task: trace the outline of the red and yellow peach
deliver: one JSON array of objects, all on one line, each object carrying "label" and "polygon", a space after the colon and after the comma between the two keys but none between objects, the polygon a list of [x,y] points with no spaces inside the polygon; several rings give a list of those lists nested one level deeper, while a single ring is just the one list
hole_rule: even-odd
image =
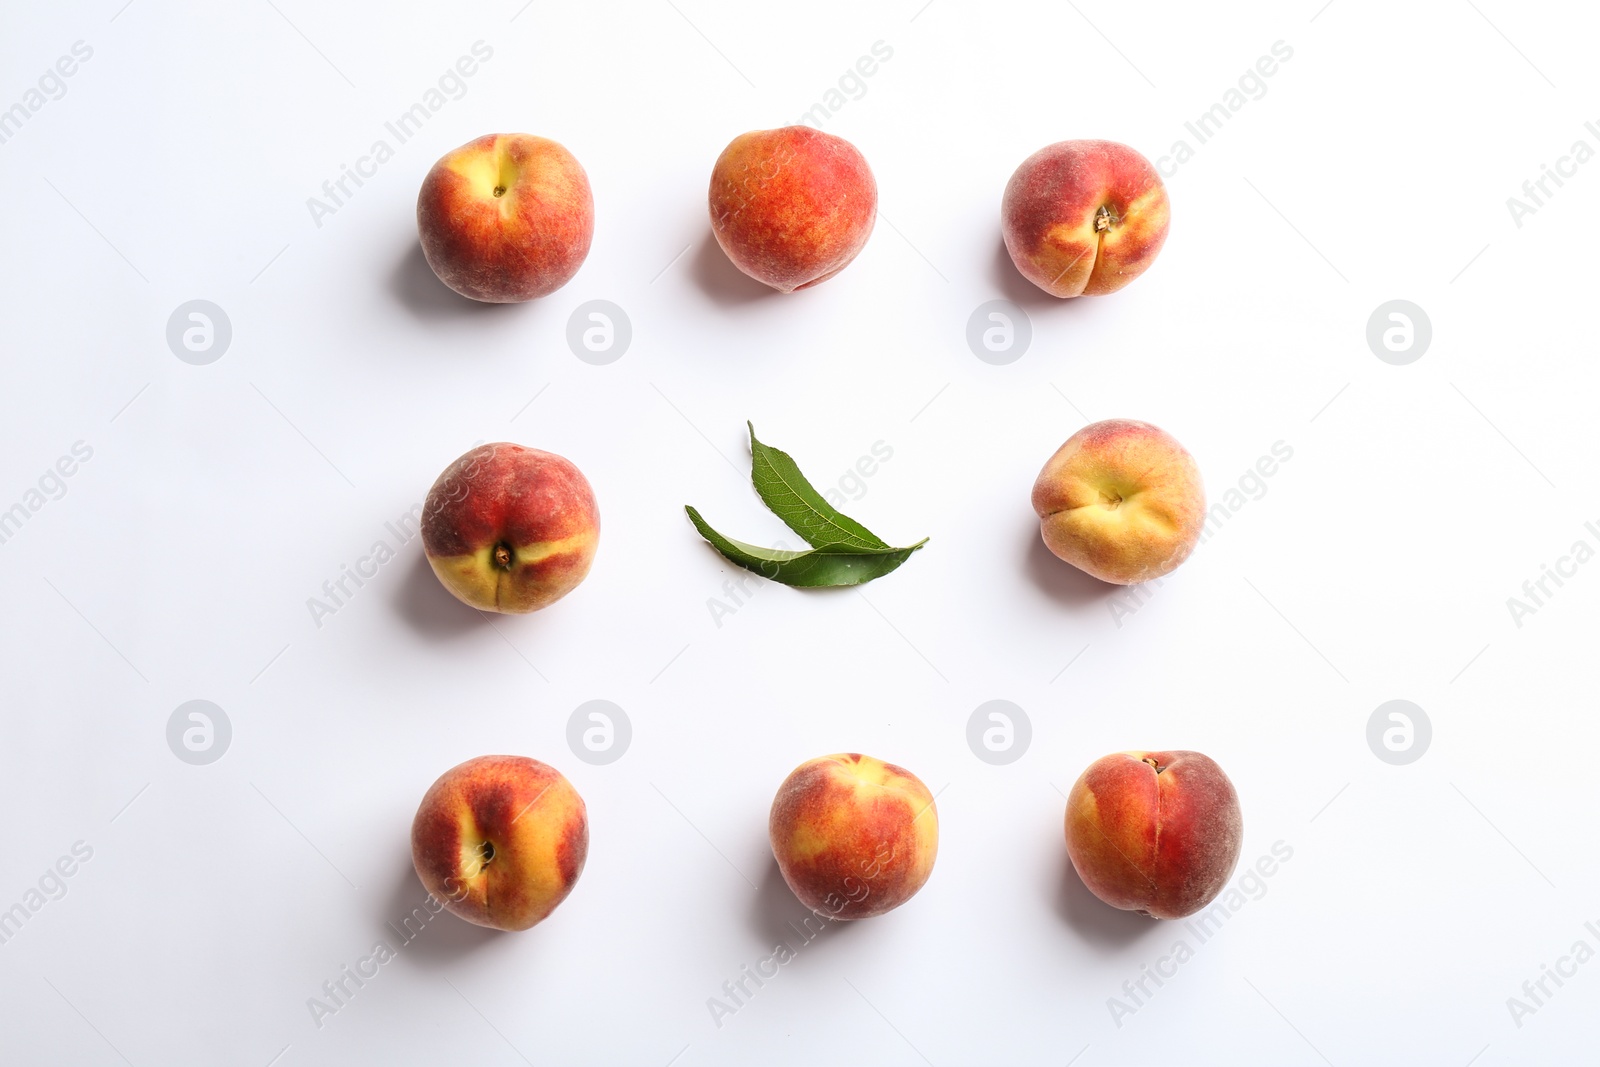
[{"label": "red and yellow peach", "polygon": [[584,867],[588,845],[588,827],[585,803],[567,780],[552,767],[527,757],[492,755],[466,761],[443,774],[425,794],[414,819],[411,835],[414,867],[425,888],[452,913],[474,924],[509,931],[528,929],[543,920],[568,896]]},{"label": "red and yellow peach", "polygon": [[1203,909],[1221,892],[1237,864],[1242,844],[1243,825],[1237,795],[1231,781],[1213,759],[1190,751],[1150,752],[1134,751],[1109,755],[1090,764],[1071,789],[1066,807],[1065,832],[1069,857],[1080,878],[1095,896],[1114,907],[1164,919],[1182,918]]},{"label": "red and yellow peach", "polygon": [[714,164],[709,191],[710,218],[716,240],[735,266],[751,277],[784,293],[807,288],[836,275],[857,256],[873,230],[878,194],[873,176],[862,154],[846,140],[802,125],[742,134],[729,144]]},{"label": "red and yellow peach", "polygon": [[480,610],[525,614],[543,608],[569,593],[589,572],[599,541],[599,514],[592,489],[578,468],[561,456],[515,444],[497,443],[477,447],[455,460],[439,477],[426,497],[421,527],[425,554],[440,582],[461,601]]},{"label": "red and yellow peach", "polygon": [[1042,540],[1057,557],[1108,583],[1129,584],[1151,580],[1171,572],[1191,554],[1205,523],[1205,499],[1201,477],[1193,458],[1171,435],[1150,424],[1125,418],[1096,422],[1077,431],[1047,460],[1032,489],[1032,504],[1041,521]]},{"label": "red and yellow peach", "polygon": [[1006,186],[1002,202],[1002,231],[1005,245],[1017,269],[1042,290],[1060,298],[1107,294],[1123,288],[1147,269],[1158,255],[1169,230],[1170,212],[1166,190],[1155,168],[1138,151],[1118,143],[1100,140],[1072,140],[1052,144],[1033,154],[1018,167]]},{"label": "red and yellow peach", "polygon": [[569,282],[585,260],[593,237],[594,207],[587,175],[572,154],[555,141],[526,134],[487,134],[447,154],[434,165],[423,182],[417,204],[418,231],[426,261],[442,281],[461,295],[484,302],[522,302],[547,295]]},{"label": "red and yellow peach", "polygon": [[796,768],[779,788],[770,811],[769,830],[772,849],[785,882],[805,906],[825,918],[851,920],[880,915],[905,903],[926,883],[937,853],[938,828],[933,796],[915,775],[901,767],[853,752],[812,759]]}]

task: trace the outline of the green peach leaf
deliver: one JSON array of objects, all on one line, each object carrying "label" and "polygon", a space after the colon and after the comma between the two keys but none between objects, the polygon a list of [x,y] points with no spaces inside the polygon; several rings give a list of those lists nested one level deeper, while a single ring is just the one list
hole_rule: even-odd
[{"label": "green peach leaf", "polygon": [[833,543],[804,551],[769,549],[725,537],[710,527],[693,507],[685,507],[686,513],[701,536],[729,561],[774,581],[800,588],[841,587],[863,584],[894,571],[926,543],[926,539],[906,548],[879,547],[861,548]]},{"label": "green peach leaf", "polygon": [[758,440],[752,424],[748,423],[752,458],[751,482],[762,502],[792,530],[815,549],[839,545],[859,549],[886,550],[892,547],[856,521],[841,513],[825,500],[804,476],[791,456]]}]

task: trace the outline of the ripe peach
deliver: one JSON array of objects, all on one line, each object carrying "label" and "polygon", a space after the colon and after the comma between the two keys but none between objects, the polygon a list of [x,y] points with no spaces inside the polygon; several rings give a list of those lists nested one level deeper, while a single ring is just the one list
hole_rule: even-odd
[{"label": "ripe peach", "polygon": [[1071,140],[1048,145],[1025,160],[1009,180],[1002,200],[1002,230],[1006,247],[1019,271],[1042,290],[1058,297],[1108,294],[1124,287],[1150,267],[1167,237],[1170,215],[1167,193],[1156,169],[1140,153],[1124,145],[1104,140]]},{"label": "ripe peach", "polygon": [[475,608],[506,613],[528,613],[549,605],[575,588],[588,573],[598,545],[599,515],[592,489],[580,471],[562,456],[514,444],[497,442],[472,449],[444,470],[426,496],[421,528],[425,553],[437,577],[454,596]]},{"label": "ripe peach", "polygon": [[745,133],[734,139],[716,161],[710,182],[709,207],[714,236],[723,250],[742,272],[784,293],[812,286],[838,273],[855,258],[871,234],[876,216],[877,192],[873,175],[859,151],[847,141],[804,125]]},{"label": "ripe peach", "polygon": [[1220,893],[1237,864],[1242,843],[1242,820],[1235,788],[1219,766],[1203,754],[1187,751],[1153,752],[1134,751],[1108,755],[1092,763],[1072,787],[1066,807],[1065,832],[1070,861],[1086,886],[1101,900],[1115,907],[1165,919],[1182,918],[1203,909]]},{"label": "ripe peach", "polygon": [[811,759],[792,772],[778,790],[770,812],[769,829],[772,849],[785,882],[805,906],[828,919],[851,920],[880,915],[904,903],[921,888],[931,873],[937,850],[937,815],[931,793],[915,775],[900,767],[852,752]]},{"label": "ripe peach", "polygon": [[1096,422],[1075,432],[1045,464],[1032,489],[1032,506],[1041,519],[1042,539],[1055,555],[1107,583],[1129,584],[1150,580],[1171,572],[1189,556],[1200,536],[1205,520],[1204,490],[1198,468],[1189,453],[1165,431],[1147,423],[1123,418]]},{"label": "ripe peach", "polygon": [[412,831],[413,862],[424,888],[456,915],[474,924],[504,930],[526,930],[544,919],[567,897],[584,867],[588,844],[586,806],[571,784],[554,768],[524,756],[488,755],[469,760],[444,773],[427,791],[415,816]]},{"label": "ripe peach", "polygon": [[462,295],[484,302],[521,302],[550,294],[568,282],[583,263],[591,245],[594,223],[593,199],[585,172],[569,151],[554,141],[525,134],[487,134],[447,154],[434,165],[421,186],[417,208],[419,234],[427,263],[445,284]]}]

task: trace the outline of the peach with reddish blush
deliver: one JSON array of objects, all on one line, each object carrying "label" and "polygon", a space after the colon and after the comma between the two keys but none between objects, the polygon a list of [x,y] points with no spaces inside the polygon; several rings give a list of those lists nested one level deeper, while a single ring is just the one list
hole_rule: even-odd
[{"label": "peach with reddish blush", "polygon": [[424,255],[435,274],[452,290],[474,300],[498,303],[523,302],[550,294],[571,280],[588,255],[594,228],[594,205],[586,173],[569,151],[555,141],[529,134],[487,134],[447,154],[436,163],[425,178],[417,200],[417,224]]},{"label": "peach with reddish blush", "polygon": [[772,849],[785,882],[806,907],[827,919],[854,920],[883,914],[907,902],[928,880],[937,852],[938,828],[933,796],[921,780],[904,768],[856,753],[844,753],[813,759],[797,767],[779,787],[769,815],[769,832]]},{"label": "peach with reddish blush", "polygon": [[425,554],[437,577],[452,594],[474,608],[505,613],[527,613],[543,608],[571,592],[589,572],[598,546],[600,518],[592,488],[578,468],[562,456],[512,443],[493,443],[474,448],[448,466],[427,494],[421,527]]},{"label": "peach with reddish blush", "polygon": [[1221,892],[1236,867],[1242,844],[1242,818],[1237,794],[1226,773],[1209,757],[1192,751],[1128,752],[1112,754],[1095,761],[1081,775],[1069,793],[1065,817],[1066,846],[1075,871],[1093,894],[1111,906],[1163,919],[1183,918],[1204,908]]},{"label": "peach with reddish blush", "polygon": [[785,294],[813,286],[841,272],[864,247],[876,219],[877,191],[873,175],[861,153],[848,141],[804,125],[741,134],[728,145],[714,165],[709,190],[709,209],[714,236],[724,252],[740,271]]},{"label": "peach with reddish blush", "polygon": [[1205,522],[1205,497],[1200,473],[1191,455],[1170,434],[1151,424],[1129,419],[1111,419],[1091,424],[1077,431],[1051,456],[1036,479],[1031,496],[1045,545],[1059,558],[1104,581],[1117,584],[1131,584],[1159,578],[1182,564],[1197,544]]},{"label": "peach with reddish blush", "polygon": [[411,836],[414,867],[424,887],[452,913],[477,925],[508,931],[525,930],[542,921],[569,895],[583,869],[588,850],[588,825],[585,803],[564,776],[545,763],[521,756],[491,755],[468,760],[444,773],[426,792],[415,816]]},{"label": "peach with reddish blush", "polygon": [[1105,140],[1070,140],[1052,144],[1031,155],[1016,170],[1006,186],[1002,202],[1002,233],[1006,247],[1019,272],[1041,289],[1059,298],[1109,294],[1126,286],[1150,267],[1165,242],[1171,221],[1167,192],[1155,168],[1140,153],[1125,145]]}]

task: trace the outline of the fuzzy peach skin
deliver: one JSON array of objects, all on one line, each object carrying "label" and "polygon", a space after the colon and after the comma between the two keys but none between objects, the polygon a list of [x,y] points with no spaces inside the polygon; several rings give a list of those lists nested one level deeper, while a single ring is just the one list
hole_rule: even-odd
[{"label": "fuzzy peach skin", "polygon": [[425,554],[437,577],[452,594],[474,608],[505,613],[528,613],[547,606],[573,590],[589,572],[598,546],[600,519],[592,488],[577,467],[561,456],[516,444],[496,443],[476,447],[447,467],[427,494],[421,526]]},{"label": "fuzzy peach skin", "polygon": [[475,300],[500,303],[527,301],[556,291],[573,277],[588,255],[594,229],[594,207],[589,183],[582,166],[560,143],[540,137],[516,133],[485,135],[447,154],[434,165],[423,182],[417,204],[418,229],[425,258],[438,277],[455,292]]},{"label": "fuzzy peach skin", "polygon": [[1046,146],[1024,161],[1009,180],[1002,200],[1002,230],[1006,248],[1019,271],[1042,290],[1060,298],[1107,294],[1123,288],[1151,266],[1167,237],[1170,219],[1169,199],[1158,172],[1140,153],[1122,144],[1100,140],[1071,140]]},{"label": "fuzzy peach skin", "polygon": [[1032,505],[1040,518],[1043,541],[1055,555],[1107,583],[1129,584],[1151,580],[1171,572],[1191,554],[1205,523],[1205,497],[1200,473],[1191,455],[1168,433],[1150,424],[1130,419],[1113,419],[1094,423],[1075,432],[1044,465],[1032,489]]},{"label": "fuzzy peach skin", "polygon": [[1237,864],[1242,844],[1242,819],[1235,788],[1219,766],[1203,754],[1187,751],[1151,752],[1134,751],[1109,755],[1094,762],[1079,778],[1069,794],[1065,819],[1066,842],[1071,862],[1083,882],[1098,898],[1114,907],[1164,919],[1182,918],[1203,909],[1220,893]]},{"label": "fuzzy peach skin", "polygon": [[466,761],[444,773],[425,794],[414,819],[411,835],[414,867],[426,890],[456,915],[474,924],[504,930],[524,930],[542,921],[568,896],[584,867],[588,845],[588,828],[585,803],[567,780],[552,766],[521,756],[488,755]]},{"label": "fuzzy peach skin", "polygon": [[772,849],[785,882],[805,906],[823,917],[841,920],[860,919],[883,914],[903,904],[921,888],[930,875],[937,852],[938,829],[933,797],[921,780],[903,768],[855,752],[815,758],[795,768],[779,789],[770,810],[769,827]]},{"label": "fuzzy peach skin", "polygon": [[714,236],[723,250],[740,271],[784,293],[807,288],[834,276],[857,256],[873,230],[878,195],[874,178],[862,154],[850,142],[804,125],[742,134],[729,144],[714,164],[709,191],[709,208]]}]

